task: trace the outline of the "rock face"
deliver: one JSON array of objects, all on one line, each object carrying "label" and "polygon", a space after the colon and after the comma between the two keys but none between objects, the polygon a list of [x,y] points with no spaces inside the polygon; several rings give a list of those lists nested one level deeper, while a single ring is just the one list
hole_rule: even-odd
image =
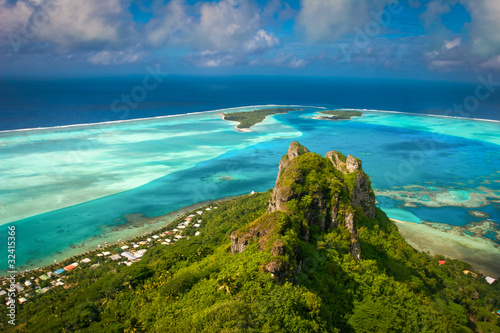
[{"label": "rock face", "polygon": [[344,175],[348,175],[352,183],[351,195],[350,198],[352,205],[361,207],[364,214],[368,217],[374,218],[376,210],[375,207],[375,196],[371,188],[371,184],[368,176],[363,172],[361,161],[350,155],[346,158],[337,151],[331,151],[326,154],[337,170],[341,171]]},{"label": "rock face", "polygon": [[[268,239],[272,235],[277,235],[274,239],[285,234],[287,228],[293,228],[301,241],[309,241],[311,230],[326,232],[337,228],[344,227],[349,231],[351,241],[350,250],[351,255],[358,261],[362,255],[355,221],[363,215],[370,218],[374,218],[376,213],[375,198],[369,179],[362,169],[361,161],[350,155],[347,157],[336,151],[327,152],[326,158],[312,152],[297,142],[292,142],[286,155],[284,155],[279,165],[279,174],[268,205],[267,216],[273,215],[275,219],[262,219],[265,223],[255,221],[252,227],[245,232],[234,231],[231,235],[231,253],[242,253],[252,239],[258,240],[261,249],[267,248],[276,259],[263,266],[269,272],[280,281],[290,280],[292,276],[300,271],[302,262],[299,255],[298,247],[285,246],[280,237],[272,244],[265,245],[264,239]],[[290,223],[279,223],[276,214],[282,214],[289,219]],[[296,265],[292,267],[290,260],[295,261]]]},{"label": "rock face", "polygon": [[[276,183],[269,206],[268,211],[286,211],[286,202],[292,199],[293,193],[291,193],[289,188],[285,186],[280,181],[284,172],[294,158],[309,152],[309,150],[297,142],[295,141],[290,144],[287,154],[283,156],[279,164],[279,171]],[[297,181],[301,181],[298,178]]]}]

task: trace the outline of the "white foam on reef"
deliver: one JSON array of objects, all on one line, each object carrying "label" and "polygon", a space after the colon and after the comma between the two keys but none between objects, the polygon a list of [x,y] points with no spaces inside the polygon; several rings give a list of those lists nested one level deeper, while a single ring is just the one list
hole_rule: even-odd
[{"label": "white foam on reef", "polygon": [[373,112],[389,113],[402,114],[413,116],[435,117],[445,118],[449,118],[467,120],[482,121],[489,122],[493,122],[500,123],[500,120],[485,119],[479,118],[457,117],[458,116],[437,115],[433,114],[415,113],[399,111],[380,110],[374,109],[358,109],[344,108],[340,108],[339,111],[346,110],[352,111]]},{"label": "white foam on reef", "polygon": [[291,107],[318,108],[322,108],[323,107],[300,105],[283,105],[267,104],[269,105],[264,105],[246,106],[229,108],[203,111],[179,114],[142,118],[127,119],[121,120],[105,121],[93,123],[72,124],[68,125],[62,125],[47,127],[25,128],[21,129],[7,130],[1,130],[0,134],[4,133],[21,132],[29,131],[48,130],[83,127],[101,125],[105,125],[109,124],[111,125],[130,122],[135,122],[155,120],[196,115],[203,114],[227,112],[229,111],[238,112],[243,112],[250,111],[254,109],[258,109],[270,107],[282,108]]},{"label": "white foam on reef", "polygon": [[193,167],[198,163],[214,158],[231,150],[243,149],[249,146],[275,139],[300,137],[300,132],[279,122],[272,117],[257,125],[251,133],[240,133],[234,129],[234,123],[221,120],[217,111],[197,113],[193,115],[180,115],[151,119],[116,122],[104,127],[100,124],[89,126],[78,125],[31,131],[20,131],[3,132],[0,136],[0,184],[2,184],[2,206],[0,210],[0,222],[6,223],[46,212],[63,208],[135,188],[168,174]]},{"label": "white foam on reef", "polygon": [[438,135],[446,135],[487,142],[500,145],[500,121],[494,120],[468,118],[439,115],[421,114],[393,111],[358,109],[365,114],[361,117],[355,117],[350,121],[401,128],[417,130],[435,133],[435,140],[439,141],[443,139]]}]

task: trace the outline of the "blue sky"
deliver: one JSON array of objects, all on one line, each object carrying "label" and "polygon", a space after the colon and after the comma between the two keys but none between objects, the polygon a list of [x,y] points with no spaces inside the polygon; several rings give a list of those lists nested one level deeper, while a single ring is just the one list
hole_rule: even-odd
[{"label": "blue sky", "polygon": [[500,1],[496,0],[404,0],[260,0],[256,1],[234,0],[206,1],[180,0],[0,0],[0,73],[9,76],[46,75],[50,76],[111,75],[141,74],[147,66],[158,66],[162,72],[183,75],[275,75],[403,78],[464,81],[473,80],[480,74],[500,73]]}]

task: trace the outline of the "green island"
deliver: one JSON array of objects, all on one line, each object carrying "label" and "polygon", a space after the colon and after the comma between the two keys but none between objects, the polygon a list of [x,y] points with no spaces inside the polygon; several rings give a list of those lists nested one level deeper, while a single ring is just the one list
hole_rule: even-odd
[{"label": "green island", "polygon": [[16,325],[9,325],[6,306],[0,309],[1,331],[10,332],[500,332],[500,319],[496,313],[500,308],[500,286],[498,281],[490,284],[467,263],[416,251],[401,236],[396,225],[376,205],[369,178],[364,172],[360,160],[332,150],[323,157],[294,142],[281,160],[276,185],[271,190],[213,203],[189,212],[152,234],[74,257],[61,264],[26,273],[17,277],[25,298],[22,304],[17,304]]},{"label": "green island", "polygon": [[327,110],[325,111],[320,111],[318,112],[327,116],[318,117],[320,118],[318,119],[329,120],[349,120],[353,118],[351,117],[359,117],[363,115],[363,112],[354,110]]},{"label": "green island", "polygon": [[239,122],[237,126],[238,129],[248,129],[254,125],[263,121],[267,116],[277,114],[283,114],[287,113],[291,111],[299,111],[303,109],[297,108],[266,108],[262,109],[244,112],[239,112],[223,113],[223,119],[225,120]]}]

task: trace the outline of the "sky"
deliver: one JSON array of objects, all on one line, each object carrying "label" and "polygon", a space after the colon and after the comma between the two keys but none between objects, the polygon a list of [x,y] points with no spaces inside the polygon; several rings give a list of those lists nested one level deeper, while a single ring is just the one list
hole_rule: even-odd
[{"label": "sky", "polygon": [[0,76],[80,76],[123,75],[144,73],[149,66],[159,72],[180,75],[274,75],[426,79],[431,80],[471,81],[481,75],[489,74],[500,77],[500,1],[496,0],[271,0],[230,0],[208,1],[181,0],[0,0]]}]

